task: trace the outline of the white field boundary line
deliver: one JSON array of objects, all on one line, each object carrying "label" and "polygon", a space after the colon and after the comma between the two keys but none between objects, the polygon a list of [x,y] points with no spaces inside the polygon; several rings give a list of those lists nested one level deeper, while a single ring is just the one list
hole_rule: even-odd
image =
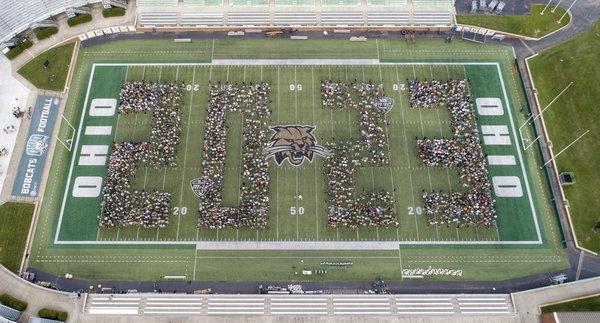
[{"label": "white field boundary line", "polygon": [[[499,62],[435,62],[434,65],[477,66],[496,66],[508,112],[513,136],[521,165],[522,174],[524,179],[537,234],[537,240],[509,241],[432,241],[425,240],[417,241],[412,240],[396,241],[268,241],[75,241],[60,241],[59,236],[67,197],[72,175],[84,119],[87,113],[90,91],[96,67],[111,66],[109,67],[130,66],[216,66],[211,63],[93,63],[83,109],[78,129],[76,142],[69,170],[67,182],[62,201],[59,218],[54,240],[54,244],[61,245],[194,245],[198,248],[218,250],[223,249],[266,249],[294,245],[289,248],[307,249],[330,249],[329,245],[333,244],[340,249],[364,249],[368,250],[379,249],[396,250],[399,245],[538,245],[543,243],[539,226],[536,209],[533,201],[520,147],[515,129],[516,129]],[[377,62],[369,65],[393,66],[398,65],[431,65],[432,62],[420,62]],[[355,60],[338,59],[334,65],[354,65]],[[260,60],[266,64],[279,62],[281,60]],[[294,60],[300,63],[304,60]]]}]

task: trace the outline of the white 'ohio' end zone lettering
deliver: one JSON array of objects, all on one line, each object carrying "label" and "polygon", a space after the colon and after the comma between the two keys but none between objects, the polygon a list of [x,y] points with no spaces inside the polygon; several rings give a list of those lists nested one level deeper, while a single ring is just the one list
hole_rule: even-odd
[{"label": "white 'ohio' end zone lettering", "polygon": [[78,166],[101,166],[105,165],[108,156],[107,156],[109,148],[108,145],[83,145],[81,149],[80,156],[78,162]]},{"label": "white 'ohio' end zone lettering", "polygon": [[102,177],[98,176],[80,176],[75,178],[74,183],[72,195],[74,197],[94,198],[99,196],[101,191],[102,181]]},{"label": "white 'ohio' end zone lettering", "polygon": [[498,98],[477,98],[476,103],[477,111],[480,116],[500,116],[504,114],[501,100]]},{"label": "white 'ohio' end zone lettering", "polygon": [[117,103],[117,99],[106,99],[93,99],[91,102],[89,115],[92,116],[102,117],[106,117],[113,116],[115,113]]},{"label": "white 'ohio' end zone lettering", "polygon": [[509,134],[509,128],[505,125],[482,125],[481,127],[485,146],[486,145],[511,145],[511,142]]}]

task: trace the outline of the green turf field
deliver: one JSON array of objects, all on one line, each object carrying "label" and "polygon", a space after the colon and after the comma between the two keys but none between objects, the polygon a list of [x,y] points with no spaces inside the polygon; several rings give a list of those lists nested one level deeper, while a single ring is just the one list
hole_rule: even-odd
[{"label": "green turf field", "polygon": [[[86,277],[155,279],[161,275],[182,274],[191,279],[219,280],[294,279],[294,268],[319,265],[320,261],[335,259],[355,259],[352,268],[335,271],[319,279],[371,279],[378,273],[390,279],[401,279],[400,269],[428,267],[465,268],[465,279],[502,279],[566,266],[555,215],[549,200],[547,184],[537,165],[539,158],[537,149],[522,150],[520,137],[534,139],[527,126],[518,131],[526,112],[521,85],[516,74],[510,48],[493,45],[478,45],[459,42],[441,47],[439,42],[425,41],[409,44],[399,41],[373,41],[355,44],[349,42],[234,41],[220,40],[181,45],[166,41],[123,41],[82,49],[64,116],[75,126],[75,131],[63,122],[60,133],[61,139],[74,138],[73,154],[62,147],[56,149],[51,171],[54,175],[46,187],[45,202],[37,232],[31,266],[58,273],[66,270]],[[396,104],[387,116],[387,130],[392,164],[388,167],[360,169],[357,190],[394,189],[399,228],[331,229],[326,227],[327,209],[321,159],[295,167],[285,163],[279,167],[271,161],[269,228],[264,230],[196,229],[198,200],[188,182],[200,175],[202,138],[209,81],[265,81],[271,84],[272,113],[270,125],[299,124],[317,126],[314,132],[319,144],[335,139],[357,138],[357,115],[350,111],[332,112],[323,108],[320,101],[320,81],[327,79],[336,81],[369,80],[382,83]],[[497,197],[498,225],[490,228],[426,226],[420,199],[421,190],[461,190],[456,170],[422,166],[417,158],[415,137],[449,137],[448,112],[444,109],[422,111],[409,108],[406,79],[469,78],[473,98],[493,97],[501,100],[505,112],[502,116],[480,118],[481,125],[506,126],[510,133],[510,146],[483,148],[488,155],[512,155],[517,162],[514,166],[491,166],[490,176],[515,176],[522,185],[523,195],[515,198]],[[149,117],[143,114],[107,117],[91,117],[86,110],[93,99],[118,98],[120,85],[126,80],[176,81],[190,84],[183,108],[183,126],[177,167],[157,169],[141,165],[133,184],[138,188],[167,190],[173,193],[173,214],[167,227],[159,230],[134,227],[97,229],[100,198],[75,198],[71,195],[74,180],[80,176],[105,176],[105,167],[78,166],[77,159],[81,145],[108,145],[114,140],[143,139],[149,137]],[[281,242],[278,248],[287,249],[285,242],[383,243],[380,251],[332,250],[207,250],[202,242],[237,242],[239,249],[252,249],[250,242]],[[234,205],[239,197],[241,118],[233,113],[227,120],[230,126],[223,197],[225,202]],[[213,65],[211,61],[231,58],[371,58],[376,63],[315,65]],[[111,126],[111,136],[85,136],[85,126]],[[152,263],[135,275],[128,269],[138,263]],[[303,200],[293,199],[302,194]]]}]

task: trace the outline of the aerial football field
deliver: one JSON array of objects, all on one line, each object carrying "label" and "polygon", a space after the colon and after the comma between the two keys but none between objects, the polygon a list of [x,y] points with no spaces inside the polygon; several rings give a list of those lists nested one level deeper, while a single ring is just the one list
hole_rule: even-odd
[{"label": "aerial football field", "polygon": [[[532,127],[526,123],[529,112],[511,48],[494,44],[483,45],[458,41],[445,45],[438,41],[371,40],[367,42],[271,40],[267,41],[199,40],[189,44],[153,40],[123,40],[80,48],[50,168],[28,266],[56,274],[72,273],[79,278],[102,279],[156,280],[166,276],[183,276],[188,280],[370,280],[380,276],[388,280],[408,279],[407,269],[436,268],[462,271],[459,276],[427,275],[419,279],[499,280],[567,267],[560,230]],[[209,229],[197,227],[199,198],[189,184],[201,174],[209,85],[219,82],[267,82],[271,85],[269,126],[299,125],[312,126],[316,144],[360,137],[357,112],[350,110],[326,110],[321,103],[320,83],[325,80],[340,82],[370,82],[383,84],[387,96],[395,101],[386,118],[385,131],[389,146],[390,166],[362,167],[357,174],[357,192],[381,190],[393,192],[399,225],[379,228],[328,228],[328,207],[322,156],[304,162],[299,166],[269,160],[270,181],[268,229]],[[139,164],[132,188],[172,192],[172,214],[165,229],[136,227],[98,228],[101,196],[91,197],[73,193],[78,179],[106,177],[106,166],[89,166],[78,162],[84,146],[109,145],[113,142],[148,140],[152,116],[143,113],[106,115],[90,113],[90,105],[119,99],[120,88],[125,81],[175,82],[185,85],[181,136],[175,167],[156,167]],[[445,108],[423,110],[410,108],[407,80],[431,80],[468,79],[472,98],[495,103],[502,113],[478,117],[479,129],[506,129],[504,145],[483,145],[485,153],[502,161],[489,166],[495,190],[497,222],[491,227],[474,226],[428,225],[421,197],[423,191],[464,192],[458,169],[424,166],[416,152],[416,138],[451,138],[450,112]],[[235,207],[239,204],[242,166],[242,116],[236,113],[227,116],[228,126],[223,205]],[[327,275],[299,276],[301,269],[328,269]],[[324,262],[352,261],[352,266],[330,268]]]}]

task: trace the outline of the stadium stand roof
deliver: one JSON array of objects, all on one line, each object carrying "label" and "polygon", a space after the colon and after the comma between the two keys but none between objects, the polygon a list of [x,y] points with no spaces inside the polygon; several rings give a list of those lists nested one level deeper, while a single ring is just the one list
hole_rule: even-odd
[{"label": "stadium stand roof", "polygon": [[102,0],[2,0],[2,6],[0,6],[0,43],[9,40],[16,35],[22,32],[30,27],[32,23],[43,20],[58,14],[69,8],[80,7],[90,3],[95,3],[102,2]]}]

